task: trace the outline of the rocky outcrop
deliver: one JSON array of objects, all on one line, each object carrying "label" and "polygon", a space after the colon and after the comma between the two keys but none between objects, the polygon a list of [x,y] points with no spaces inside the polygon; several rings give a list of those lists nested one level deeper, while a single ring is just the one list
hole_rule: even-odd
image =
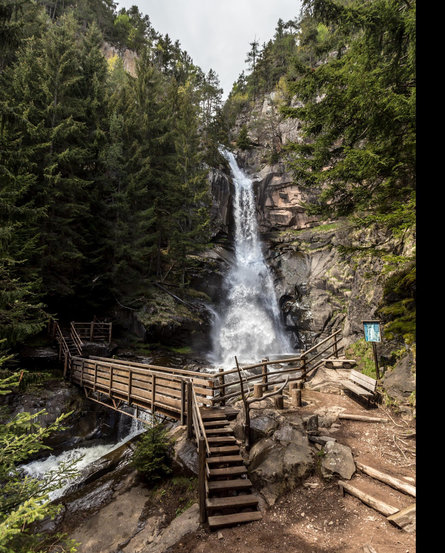
[{"label": "rocky outcrop", "polygon": [[9,414],[10,420],[19,413],[39,414],[35,422],[45,427],[54,422],[61,414],[72,413],[63,423],[64,429],[49,437],[45,443],[52,448],[52,453],[56,455],[62,451],[76,447],[90,446],[110,441],[115,438],[121,415],[87,399],[78,387],[62,379],[53,378],[37,384],[22,392],[11,394],[9,398]]}]

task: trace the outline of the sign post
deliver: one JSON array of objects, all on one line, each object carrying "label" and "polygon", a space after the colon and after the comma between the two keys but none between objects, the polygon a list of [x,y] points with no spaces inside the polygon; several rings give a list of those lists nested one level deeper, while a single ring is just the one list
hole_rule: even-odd
[{"label": "sign post", "polygon": [[377,380],[381,379],[380,378],[380,374],[378,362],[377,351],[377,343],[381,341],[381,336],[380,321],[376,320],[370,320],[368,321],[363,321],[365,340],[372,343],[376,373]]}]

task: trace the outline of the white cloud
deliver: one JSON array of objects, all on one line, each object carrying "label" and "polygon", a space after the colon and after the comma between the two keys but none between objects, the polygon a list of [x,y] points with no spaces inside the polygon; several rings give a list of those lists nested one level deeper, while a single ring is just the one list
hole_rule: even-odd
[{"label": "white cloud", "polygon": [[245,58],[250,48],[249,44],[255,39],[261,44],[272,38],[279,18],[285,21],[299,17],[301,0],[117,0],[118,8],[137,5],[141,13],[149,16],[152,26],[161,34],[168,34],[173,41],[179,40],[182,49],[187,51],[195,63],[206,73],[211,67],[218,75],[226,97],[242,70],[246,70]]}]

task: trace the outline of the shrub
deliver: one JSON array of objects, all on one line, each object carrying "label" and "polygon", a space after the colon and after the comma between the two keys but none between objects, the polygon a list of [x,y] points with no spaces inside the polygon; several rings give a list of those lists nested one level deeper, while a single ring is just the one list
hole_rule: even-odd
[{"label": "shrub", "polygon": [[156,481],[161,480],[172,472],[172,459],[171,452],[172,444],[167,435],[166,429],[160,424],[156,424],[148,429],[143,435],[135,451],[133,458],[133,466],[146,478],[151,481]]}]

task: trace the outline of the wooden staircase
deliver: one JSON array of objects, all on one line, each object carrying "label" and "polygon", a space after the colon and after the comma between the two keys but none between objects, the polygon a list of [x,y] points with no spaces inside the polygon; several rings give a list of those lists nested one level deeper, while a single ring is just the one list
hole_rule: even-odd
[{"label": "wooden staircase", "polygon": [[258,498],[252,491],[252,483],[247,476],[247,470],[240,452],[240,447],[229,426],[229,419],[230,413],[225,410],[217,409],[201,408],[200,410],[210,450],[206,460],[206,502],[207,520],[210,528],[214,529],[262,519],[262,515],[258,508]]}]

